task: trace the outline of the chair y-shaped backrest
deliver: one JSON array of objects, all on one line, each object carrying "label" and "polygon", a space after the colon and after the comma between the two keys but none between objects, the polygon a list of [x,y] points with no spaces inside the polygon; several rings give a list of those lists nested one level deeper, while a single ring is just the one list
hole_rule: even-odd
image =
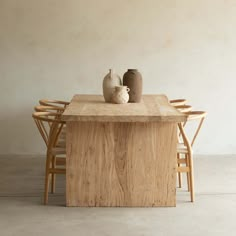
[{"label": "chair y-shaped backrest", "polygon": [[55,147],[62,129],[65,124],[65,122],[60,119],[60,114],[46,111],[42,112],[36,112],[32,114],[32,116],[42,137],[48,149]]},{"label": "chair y-shaped backrest", "polygon": [[[48,143],[48,140],[49,136],[50,128],[52,124],[52,119],[48,119],[48,122],[44,121],[43,123],[41,120],[35,120],[35,122],[44,141],[47,147]],[[55,118],[60,118],[61,114],[63,113],[64,109],[63,107],[47,106],[37,105],[39,106],[35,106],[34,109],[37,112],[50,112],[55,113]],[[57,117],[56,115],[57,113]],[[45,117],[45,114],[44,115]]]},{"label": "chair y-shaped backrest", "polygon": [[[187,121],[186,123],[182,123],[181,125],[184,130],[179,129],[183,139],[186,142],[184,139],[187,138],[189,143],[190,143],[191,147],[193,146],[201,128],[205,118],[207,114],[205,111],[190,111],[186,112],[182,112],[187,116]],[[197,122],[195,130],[191,129],[192,133],[191,139],[189,134],[187,137],[186,132],[186,127],[185,128],[183,127],[191,121],[193,121]],[[184,137],[185,135],[185,138]]]},{"label": "chair y-shaped backrest", "polygon": [[[176,109],[181,112],[184,113],[188,112],[192,110],[192,106],[184,104],[185,105],[181,105],[175,106]],[[178,138],[182,137],[181,136],[181,133],[179,129],[178,131]],[[186,125],[187,121],[186,121],[182,123],[183,127]],[[179,141],[180,143],[180,138]]]}]

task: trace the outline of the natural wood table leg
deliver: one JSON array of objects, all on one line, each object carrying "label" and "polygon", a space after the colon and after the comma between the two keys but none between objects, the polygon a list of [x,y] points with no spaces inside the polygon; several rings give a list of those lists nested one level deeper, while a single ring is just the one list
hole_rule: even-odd
[{"label": "natural wood table leg", "polygon": [[176,146],[177,140],[176,123],[164,122],[130,123],[77,122],[72,121],[67,123],[67,149],[66,192],[67,206],[125,206],[129,207],[176,206]]}]

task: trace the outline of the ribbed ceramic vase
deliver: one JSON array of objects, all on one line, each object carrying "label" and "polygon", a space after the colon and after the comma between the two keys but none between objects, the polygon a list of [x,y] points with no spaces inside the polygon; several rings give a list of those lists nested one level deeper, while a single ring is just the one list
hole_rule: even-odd
[{"label": "ribbed ceramic vase", "polygon": [[129,96],[128,91],[129,93],[130,89],[126,87],[128,86],[116,86],[115,88],[115,92],[113,93],[112,98],[113,103],[122,104],[127,103],[129,100]]},{"label": "ribbed ceramic vase", "polygon": [[122,84],[121,79],[117,74],[113,73],[113,71],[114,70],[110,69],[108,74],[104,77],[103,84],[103,95],[106,102],[112,102],[112,96],[115,90],[116,85],[117,86],[121,86]]},{"label": "ribbed ceramic vase", "polygon": [[142,76],[138,70],[136,69],[128,69],[128,71],[124,74],[123,79],[123,85],[127,86],[130,89],[129,94],[129,102],[134,103],[138,103],[141,101],[142,95]]}]

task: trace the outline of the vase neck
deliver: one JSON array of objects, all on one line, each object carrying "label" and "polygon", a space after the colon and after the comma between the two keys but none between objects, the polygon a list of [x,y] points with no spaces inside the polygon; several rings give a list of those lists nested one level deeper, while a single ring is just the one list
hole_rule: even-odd
[{"label": "vase neck", "polygon": [[132,71],[137,72],[139,70],[137,69],[128,69],[128,71]]},{"label": "vase neck", "polygon": [[111,79],[113,77],[113,73],[114,73],[113,69],[109,69],[109,74]]}]

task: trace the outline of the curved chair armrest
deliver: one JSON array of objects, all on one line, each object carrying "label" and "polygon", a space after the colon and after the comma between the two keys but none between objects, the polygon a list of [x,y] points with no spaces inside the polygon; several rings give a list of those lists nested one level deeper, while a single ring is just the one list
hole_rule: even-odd
[{"label": "curved chair armrest", "polygon": [[61,113],[64,112],[65,108],[60,106],[51,106],[41,105],[37,105],[39,106],[35,106],[34,109],[36,112],[49,112],[53,111],[52,112],[56,111]]},{"label": "curved chair armrest", "polygon": [[185,99],[176,99],[172,100],[169,100],[169,103],[173,106],[185,105],[187,102],[187,100]]},{"label": "curved chair armrest", "polygon": [[192,106],[188,105],[177,105],[179,106],[174,106],[175,108],[181,112],[185,113],[191,111],[192,110]]},{"label": "curved chair armrest", "polygon": [[67,106],[71,103],[70,102],[58,100],[44,99],[40,99],[42,100],[39,100],[40,105],[49,106],[51,106],[62,105],[66,107]]}]

